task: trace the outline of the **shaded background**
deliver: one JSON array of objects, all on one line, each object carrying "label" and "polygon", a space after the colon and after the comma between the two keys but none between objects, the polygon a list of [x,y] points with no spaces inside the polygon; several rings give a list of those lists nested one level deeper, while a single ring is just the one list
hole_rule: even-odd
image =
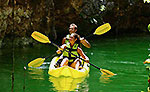
[{"label": "shaded background", "polygon": [[41,32],[47,35],[52,39],[50,40],[55,40],[62,39],[67,33],[68,35],[68,28],[70,23],[74,23],[78,25],[78,33],[82,36],[84,36],[93,32],[96,28],[104,23],[110,23],[112,27],[111,32],[109,32],[109,36],[119,36],[123,34],[142,34],[147,32],[147,25],[149,24],[150,18],[150,8],[148,3],[144,3],[143,0],[123,0],[125,1],[119,0],[60,0],[6,0],[1,0],[0,3],[0,47],[9,47],[12,45],[8,42],[13,41],[10,39],[14,38],[15,40],[14,45],[16,46],[20,46],[33,45],[33,40],[29,38],[32,32],[36,30],[37,31]]}]

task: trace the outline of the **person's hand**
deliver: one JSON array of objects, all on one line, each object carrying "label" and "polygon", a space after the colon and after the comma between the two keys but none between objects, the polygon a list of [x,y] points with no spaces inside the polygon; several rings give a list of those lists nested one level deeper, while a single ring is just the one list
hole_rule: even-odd
[{"label": "person's hand", "polygon": [[57,54],[61,54],[63,49],[62,48],[58,48],[58,50],[56,52]]},{"label": "person's hand", "polygon": [[84,40],[84,37],[80,37],[80,41]]},{"label": "person's hand", "polygon": [[61,54],[61,51],[59,50],[56,51],[57,54]]},{"label": "person's hand", "polygon": [[88,63],[89,63],[89,60],[84,60]]}]

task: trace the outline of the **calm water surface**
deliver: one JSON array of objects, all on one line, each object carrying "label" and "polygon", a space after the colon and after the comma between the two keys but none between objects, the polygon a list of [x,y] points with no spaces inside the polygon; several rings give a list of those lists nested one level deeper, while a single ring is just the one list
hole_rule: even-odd
[{"label": "calm water surface", "polygon": [[137,37],[131,36],[133,37],[128,37],[108,38],[101,38],[93,40],[89,40],[92,46],[92,48],[88,49],[83,47],[84,52],[85,52],[90,59],[90,62],[102,68],[110,70],[118,75],[114,76],[106,76],[101,74],[98,70],[91,66],[90,67],[90,72],[88,77],[79,79],[63,78],[64,77],[59,78],[55,78],[51,76],[49,76],[48,73],[49,61],[53,58],[51,57],[47,60],[45,62],[42,66],[37,69],[35,68],[29,68],[27,67],[27,63],[39,57],[44,57],[55,54],[56,49],[58,49],[51,45],[40,44],[33,47],[23,48],[14,48],[14,56],[11,49],[4,49],[0,50],[0,72],[1,70],[0,76],[1,74],[0,92],[57,92],[64,89],[71,91],[88,92],[140,92],[142,91],[147,92],[146,90],[148,85],[147,80],[147,72],[144,65],[143,66],[143,62],[148,56],[149,51],[148,50],[150,41],[148,36],[146,37]]}]

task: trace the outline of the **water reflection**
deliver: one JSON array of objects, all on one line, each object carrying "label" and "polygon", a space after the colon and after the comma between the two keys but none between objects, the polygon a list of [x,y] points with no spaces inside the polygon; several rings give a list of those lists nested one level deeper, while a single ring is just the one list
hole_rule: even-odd
[{"label": "water reflection", "polygon": [[99,77],[100,82],[104,83],[108,83],[112,81],[110,78],[114,75],[110,75],[102,71],[100,72],[102,72],[100,78]]},{"label": "water reflection", "polygon": [[73,91],[77,91],[82,90],[82,92],[88,92],[89,88],[88,89],[88,84],[86,83],[86,79],[85,78],[87,77],[80,78],[76,78],[66,77],[62,77],[64,76],[60,77],[56,78],[56,77],[49,76],[49,81],[53,83],[53,86],[56,88],[53,90],[57,90],[59,92]]},{"label": "water reflection", "polygon": [[40,79],[44,80],[44,74],[45,76],[44,72],[47,68],[48,69],[50,62],[45,62],[39,67],[29,67],[28,70],[30,72],[28,72],[30,75],[32,79]]},{"label": "water reflection", "polygon": [[[63,77],[57,77],[49,76],[49,82],[51,82],[53,87],[50,88],[51,90],[59,92],[74,91],[88,92],[89,90],[88,84],[87,83],[87,79],[86,79],[88,76],[80,78],[65,77],[61,76]],[[45,63],[40,67],[35,68],[29,67],[28,70],[28,74],[30,75],[31,79],[41,80],[45,80],[45,69],[48,69],[47,64],[48,64],[50,63]]]},{"label": "water reflection", "polygon": [[28,72],[29,70],[28,74],[29,73],[31,78],[33,79],[44,80],[44,76],[43,72],[45,72],[40,68],[28,68]]}]

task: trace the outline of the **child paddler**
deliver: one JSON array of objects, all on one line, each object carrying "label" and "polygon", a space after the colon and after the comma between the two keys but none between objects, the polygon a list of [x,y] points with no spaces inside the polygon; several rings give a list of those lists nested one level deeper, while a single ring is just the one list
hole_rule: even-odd
[{"label": "child paddler", "polygon": [[[80,44],[79,35],[75,34],[77,33],[72,33],[69,38],[69,42],[67,44],[63,44],[60,49],[59,48],[56,52],[59,54],[63,53],[61,54],[63,55],[61,55],[59,60],[61,61],[60,66],[67,66],[67,65],[73,68],[78,69],[79,69],[79,67],[81,64],[81,60],[78,58],[76,57],[83,57],[81,58],[85,59],[86,62],[89,62],[89,58],[86,56],[82,50],[79,45]],[[72,53],[74,54],[71,54]]]}]

